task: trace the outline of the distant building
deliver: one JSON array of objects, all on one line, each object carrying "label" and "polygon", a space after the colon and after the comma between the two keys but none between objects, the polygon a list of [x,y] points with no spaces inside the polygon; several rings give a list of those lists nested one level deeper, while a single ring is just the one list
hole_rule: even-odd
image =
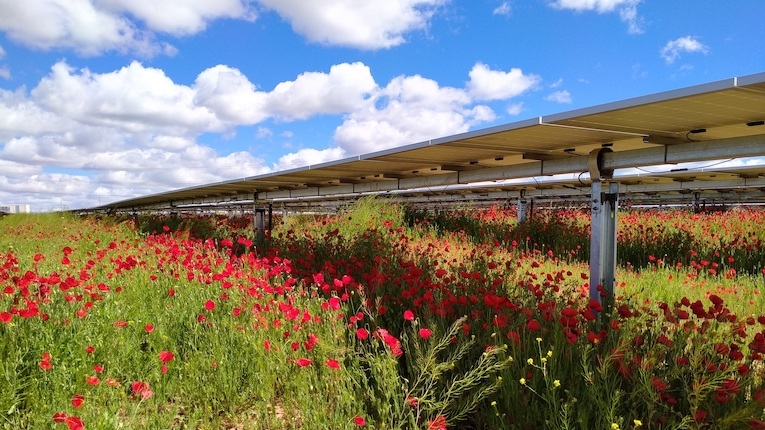
[{"label": "distant building", "polygon": [[0,204],[0,212],[11,213],[11,214],[16,213],[31,213],[30,205],[26,204]]}]

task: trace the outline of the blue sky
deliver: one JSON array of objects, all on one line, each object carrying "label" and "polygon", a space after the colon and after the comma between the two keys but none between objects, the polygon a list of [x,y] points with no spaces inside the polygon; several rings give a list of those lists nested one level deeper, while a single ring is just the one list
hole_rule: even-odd
[{"label": "blue sky", "polygon": [[765,1],[749,0],[735,2],[634,0],[396,0],[374,1],[330,0],[163,0],[0,0],[0,203],[28,203],[35,211],[87,207],[140,195],[308,165],[453,134],[692,85],[765,71],[765,32],[757,17],[765,15]]}]

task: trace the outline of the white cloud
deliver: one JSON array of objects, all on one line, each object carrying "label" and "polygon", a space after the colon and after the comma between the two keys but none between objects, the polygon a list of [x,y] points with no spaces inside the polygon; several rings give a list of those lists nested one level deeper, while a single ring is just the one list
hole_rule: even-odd
[{"label": "white cloud", "polygon": [[155,31],[178,35],[188,35],[197,33],[206,29],[208,22],[216,19],[231,18],[251,20],[255,19],[255,12],[247,6],[248,1],[236,0],[164,0],[160,1],[148,0],[98,0],[97,3],[113,13],[127,13],[145,23],[148,28]]},{"label": "white cloud", "polygon": [[571,103],[572,99],[570,93],[566,90],[562,90],[560,91],[556,91],[548,95],[545,100],[554,102],[559,103]]},{"label": "white cloud", "polygon": [[45,49],[56,47],[70,48],[84,55],[95,55],[108,50],[126,51],[136,51],[149,54],[157,51],[147,35],[138,29],[134,24],[124,17],[100,9],[89,0],[28,0],[0,2],[0,29],[6,33],[9,38],[36,48]]},{"label": "white cloud", "polygon": [[[108,201],[206,183],[265,173],[277,169],[303,166],[462,132],[496,118],[493,109],[479,103],[485,99],[510,99],[533,87],[540,79],[514,68],[510,72],[493,71],[477,63],[465,88],[448,87],[421,76],[398,76],[383,86],[377,85],[367,65],[342,63],[331,67],[328,72],[308,72],[276,85],[272,91],[260,90],[239,70],[221,64],[202,71],[190,86],[176,83],[161,70],[135,62],[112,72],[98,73],[59,62],[29,91],[22,87],[14,91],[0,90],[0,188],[26,194],[34,202],[45,184],[49,190],[52,179],[67,185],[56,189],[68,207],[77,208],[108,202],[103,189],[112,190]],[[226,155],[197,141],[205,133],[217,134],[224,140],[241,126],[258,126],[254,137],[271,138],[274,132],[264,122],[269,119],[294,121],[320,115],[335,115],[343,122],[335,129],[335,146],[324,149],[303,148],[281,158],[270,168],[265,161],[244,151]],[[291,130],[280,132],[280,136],[290,140]],[[508,114],[522,108],[508,107]]]},{"label": "white cloud", "polygon": [[257,130],[256,135],[257,139],[262,139],[270,137],[273,135],[273,131],[267,127],[260,126]]},{"label": "white cloud", "polygon": [[495,15],[502,15],[507,16],[511,15],[512,11],[511,7],[509,3],[510,2],[503,2],[502,4],[494,9],[492,13]]},{"label": "white cloud", "polygon": [[556,0],[551,4],[555,7],[563,9],[569,9],[579,11],[596,11],[600,13],[611,12],[627,4],[638,3],[634,0]]},{"label": "white cloud", "polygon": [[131,52],[146,56],[162,53],[173,54],[174,48],[155,39],[155,32],[177,35],[189,35],[204,30],[209,21],[222,18],[254,19],[254,15],[246,0],[219,0],[213,1],[191,0],[165,0],[158,2],[147,0],[25,0],[0,2],[0,30],[6,33],[10,39],[40,49],[64,48],[73,50],[82,55],[98,55],[108,51]]},{"label": "white cloud", "polygon": [[[0,65],[0,78],[1,78],[8,80],[12,77],[11,76],[10,70],[7,66],[3,65]],[[0,59],[4,58],[6,54],[6,53],[4,49],[0,44]]]},{"label": "white cloud", "polygon": [[642,19],[637,12],[637,7],[643,0],[555,0],[550,3],[554,8],[572,10],[580,12],[589,11],[594,11],[600,13],[609,13],[617,11],[619,13],[621,20],[627,24],[629,33],[634,34],[638,34],[643,32],[643,24]]},{"label": "white cloud", "polygon": [[495,119],[495,115],[489,107],[480,105],[471,106],[474,101],[470,91],[451,87],[441,87],[435,81],[416,75],[395,77],[389,84],[368,101],[365,107],[349,114],[343,124],[336,129],[334,141],[350,155],[372,152],[411,143],[467,131],[470,126]]},{"label": "white cloud", "polygon": [[30,94],[42,108],[63,118],[68,118],[83,124],[111,127],[127,132],[138,132],[162,129],[175,133],[211,131],[221,131],[225,126],[208,108],[196,105],[194,100],[195,92],[192,88],[176,84],[159,69],[147,68],[136,62],[111,73],[97,74],[85,69],[76,71],[65,63],[60,62],[53,66],[51,74],[42,79]]},{"label": "white cloud", "polygon": [[524,107],[522,102],[518,103],[512,104],[507,107],[506,111],[509,115],[516,116],[520,114],[523,110],[523,106]]},{"label": "white cloud", "polygon": [[377,87],[368,67],[362,63],[344,64],[331,66],[329,74],[324,73],[310,72],[303,73],[294,81],[283,82],[279,84],[269,93],[267,103],[269,111],[273,114],[288,119],[302,119],[318,114],[340,114],[356,110],[363,105],[365,100]]},{"label": "white cloud", "polygon": [[30,134],[35,135],[51,132],[63,131],[70,122],[43,109],[36,103],[28,98],[24,88],[14,91],[0,90],[0,141],[11,138]]},{"label": "white cloud", "polygon": [[323,44],[349,46],[364,49],[372,49],[389,48],[404,43],[406,33],[427,28],[428,22],[437,9],[448,0],[398,0],[357,2],[345,0],[257,0],[263,5],[274,10],[291,24],[294,31],[307,37],[310,41]]},{"label": "white cloud", "polygon": [[199,106],[203,106],[214,112],[220,120],[228,123],[249,124],[257,123],[268,117],[266,110],[266,102],[267,94],[257,90],[254,84],[238,70],[225,65],[219,65],[208,69],[199,74],[194,84],[195,93],[194,98],[194,103]]},{"label": "white cloud", "polygon": [[345,151],[339,147],[334,147],[320,150],[309,148],[300,149],[296,152],[287,154],[281,157],[273,166],[273,170],[278,171],[320,164],[325,162],[337,160],[341,159],[345,157]]},{"label": "white cloud", "polygon": [[668,42],[660,51],[661,57],[665,60],[667,64],[671,64],[680,57],[682,53],[707,53],[709,48],[691,36],[685,36]]},{"label": "white cloud", "polygon": [[563,83],[563,78],[559,78],[558,80],[553,83],[549,85],[549,88],[555,88],[560,87]]},{"label": "white cloud", "polygon": [[524,75],[521,69],[517,68],[513,68],[508,72],[492,70],[487,66],[481,63],[477,63],[469,73],[470,79],[467,86],[472,96],[479,100],[498,100],[511,98],[519,95],[535,87],[542,80],[537,76],[532,74]]}]

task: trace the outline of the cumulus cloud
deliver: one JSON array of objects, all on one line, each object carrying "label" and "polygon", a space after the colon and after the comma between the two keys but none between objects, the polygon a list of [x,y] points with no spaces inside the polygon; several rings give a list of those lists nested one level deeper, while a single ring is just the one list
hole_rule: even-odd
[{"label": "cumulus cloud", "polygon": [[320,164],[326,162],[338,160],[345,157],[345,150],[339,147],[332,147],[321,150],[310,148],[304,148],[292,153],[287,154],[281,157],[273,166],[273,170],[278,171]]},{"label": "cumulus cloud", "polygon": [[265,119],[269,115],[266,111],[266,103],[267,93],[257,90],[256,86],[243,74],[238,70],[222,64],[208,69],[199,74],[194,85],[195,92],[194,97],[194,104],[208,109],[224,122],[241,124],[252,123],[257,123]]},{"label": "cumulus cloud", "polygon": [[572,10],[580,12],[587,11],[594,11],[600,13],[605,13],[618,12],[622,21],[626,23],[628,27],[628,32],[632,34],[638,34],[643,32],[643,24],[642,19],[638,14],[637,7],[643,0],[555,0],[550,3],[553,8]]},{"label": "cumulus cloud", "polygon": [[[349,155],[371,152],[434,138],[467,131],[471,126],[495,119],[496,115],[488,106],[473,104],[484,99],[487,95],[483,91],[491,87],[495,88],[506,98],[510,98],[523,92],[516,86],[507,84],[506,80],[507,74],[499,72],[495,75],[484,66],[480,65],[473,69],[487,70],[492,77],[499,77],[501,82],[492,86],[491,79],[486,79],[482,76],[471,80],[475,85],[468,84],[469,90],[451,87],[441,87],[437,82],[418,75],[397,77],[368,100],[365,108],[349,113],[343,124],[335,130],[335,142]],[[492,99],[500,99],[500,93],[493,93]],[[508,72],[515,77],[515,72]]]},{"label": "cumulus cloud", "polygon": [[559,90],[561,91],[556,91],[552,93],[545,97],[545,100],[554,102],[559,103],[563,103],[567,104],[572,102],[572,98],[570,93],[566,90]]},{"label": "cumulus cloud", "polygon": [[245,0],[224,0],[210,1],[188,0],[168,0],[157,2],[146,0],[26,0],[0,2],[0,29],[11,39],[29,46],[45,50],[55,48],[71,49],[82,55],[98,55],[109,51],[132,52],[147,56],[163,53],[172,54],[175,48],[167,44],[157,41],[155,36],[157,32],[175,35],[189,35],[204,30],[209,21],[222,18],[254,19],[254,14]]},{"label": "cumulus cloud", "polygon": [[498,100],[511,98],[519,95],[535,87],[541,80],[538,76],[531,74],[524,74],[520,68],[513,68],[507,72],[499,70],[492,70],[486,65],[478,62],[469,73],[470,80],[467,85],[471,95],[478,100]]},{"label": "cumulus cloud", "polygon": [[101,74],[93,73],[89,69],[76,70],[62,61],[53,66],[52,72],[41,80],[37,87],[32,90],[31,95],[40,106],[53,114],[88,125],[114,127],[127,132],[137,132],[162,129],[176,133],[187,131],[198,133],[204,131],[220,131],[225,127],[216,115],[206,107],[195,105],[195,90],[189,87],[176,84],[159,69],[145,67],[136,61],[114,72]]},{"label": "cumulus cloud", "polygon": [[[449,87],[422,76],[398,76],[382,86],[375,81],[369,68],[361,63],[334,64],[327,72],[306,72],[269,90],[259,88],[237,69],[222,64],[203,70],[189,86],[175,82],[161,70],[134,62],[112,72],[96,73],[87,69],[77,69],[62,61],[54,65],[33,89],[0,90],[0,187],[35,197],[45,182],[55,180],[68,185],[56,188],[69,207],[78,208],[116,200],[178,188],[309,165],[467,131],[472,127],[495,119],[496,115],[482,100],[509,100],[533,88],[540,79],[516,69],[501,72],[476,63],[464,88]],[[200,136],[211,133],[226,137],[242,126],[256,126],[251,138],[270,139],[274,136],[266,121],[297,121],[321,115],[335,115],[341,123],[334,132],[334,146],[325,149],[303,148],[286,155],[270,165],[248,152],[223,153],[199,142]],[[507,108],[509,115],[521,110],[522,103]],[[281,132],[280,137],[289,138],[290,132]]]},{"label": "cumulus cloud", "polygon": [[344,63],[330,67],[330,73],[307,72],[298,76],[296,80],[279,83],[268,95],[267,104],[270,112],[278,116],[289,119],[302,119],[318,114],[340,114],[358,109],[377,87],[368,66],[361,63]]},{"label": "cumulus cloud", "polygon": [[660,51],[660,54],[667,64],[671,64],[680,57],[682,53],[707,53],[709,48],[691,36],[685,36],[668,42]]},{"label": "cumulus cloud", "polygon": [[211,22],[221,19],[256,20],[257,14],[253,6],[256,2],[262,7],[274,11],[291,24],[294,30],[312,42],[330,45],[338,45],[370,50],[388,48],[403,44],[407,36],[413,32],[426,30],[432,17],[447,0],[399,0],[380,2],[350,2],[346,0],[313,0],[308,2],[300,0],[164,0],[159,2],[152,0],[26,0],[0,2],[0,32],[4,32],[12,40],[41,50],[68,49],[85,56],[93,56],[112,51],[135,54],[148,57],[160,54],[175,55],[177,48],[159,39],[166,34],[175,37],[189,36],[205,30]]},{"label": "cumulus cloud", "polygon": [[248,1],[236,0],[217,0],[213,1],[195,0],[164,0],[159,2],[152,0],[100,0],[96,2],[105,9],[115,13],[126,13],[140,20],[151,30],[176,35],[188,35],[197,33],[206,29],[208,22],[216,19],[229,18],[252,20],[256,18],[255,12],[248,6]]},{"label": "cumulus cloud", "polygon": [[405,0],[354,2],[343,0],[257,0],[263,5],[275,11],[290,23],[294,31],[317,43],[347,46],[364,49],[373,49],[388,48],[405,43],[405,35],[413,31],[425,29],[433,14],[448,0]]}]

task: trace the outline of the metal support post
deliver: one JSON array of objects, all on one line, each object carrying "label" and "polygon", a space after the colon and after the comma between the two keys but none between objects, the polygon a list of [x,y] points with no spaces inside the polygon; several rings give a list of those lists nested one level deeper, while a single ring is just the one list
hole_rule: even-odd
[{"label": "metal support post", "polygon": [[527,201],[525,197],[525,190],[520,190],[519,197],[517,207],[517,220],[518,224],[522,223],[526,220],[527,214]]},{"label": "metal support post", "polygon": [[607,192],[603,191],[603,180],[610,180],[613,176],[613,170],[606,170],[602,168],[602,154],[612,151],[607,148],[592,150],[588,164],[592,181],[591,190],[591,232],[590,255],[590,298],[600,302],[604,312],[609,313],[614,303],[616,258],[617,246],[616,238],[618,201],[618,182],[609,182]]},{"label": "metal support post", "polygon": [[260,208],[256,208],[254,212],[254,231],[255,235],[256,243],[262,243],[265,237],[265,209]]},{"label": "metal support post", "polygon": [[607,313],[612,306],[615,292],[615,281],[616,253],[617,249],[616,240],[618,201],[618,182],[608,183],[608,192],[602,192],[602,182],[596,180],[592,185],[590,265],[590,298],[599,301]]},{"label": "metal support post", "polygon": [[273,226],[273,205],[270,201],[268,207],[268,228],[269,234],[272,230]]},{"label": "metal support post", "polygon": [[693,208],[693,212],[695,213],[699,213],[700,209],[700,194],[699,192],[695,192],[693,196],[692,206]]}]

